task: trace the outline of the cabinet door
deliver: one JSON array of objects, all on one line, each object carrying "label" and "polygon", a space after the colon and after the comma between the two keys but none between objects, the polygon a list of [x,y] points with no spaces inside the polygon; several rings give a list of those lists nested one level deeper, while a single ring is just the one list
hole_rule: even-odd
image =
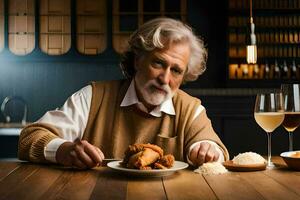
[{"label": "cabinet door", "polygon": [[127,42],[130,35],[134,31],[145,22],[154,18],[165,16],[178,19],[186,22],[186,8],[187,0],[151,0],[153,1],[145,0],[129,0],[125,1],[121,0],[113,0],[113,47],[117,53],[122,53],[126,50],[127,46]]},{"label": "cabinet door", "polygon": [[77,22],[76,37],[76,41],[77,49],[80,53],[88,55],[96,55],[101,53],[105,50],[106,46],[107,35],[106,24],[107,19],[106,18],[106,0],[77,0],[76,16]]},{"label": "cabinet door", "polygon": [[39,33],[40,48],[43,52],[49,55],[61,55],[67,53],[71,46],[71,29],[70,6],[71,8],[70,0],[41,0],[40,3],[40,35]]},{"label": "cabinet door", "polygon": [[8,42],[9,48],[11,52],[17,55],[24,55],[28,54],[34,50],[35,44],[35,23],[34,4],[34,0],[10,0],[8,5],[9,9],[9,19]]},{"label": "cabinet door", "polygon": [[0,53],[3,50],[4,46],[4,0],[0,0]]}]

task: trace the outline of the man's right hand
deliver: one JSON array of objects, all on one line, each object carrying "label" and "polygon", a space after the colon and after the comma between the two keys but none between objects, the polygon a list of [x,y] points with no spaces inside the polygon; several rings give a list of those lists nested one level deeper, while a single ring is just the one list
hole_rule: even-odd
[{"label": "man's right hand", "polygon": [[74,142],[66,142],[61,145],[58,149],[56,153],[56,159],[58,163],[63,165],[66,166],[74,167],[82,169],[92,168],[101,164],[104,158],[104,155],[101,150],[97,147],[91,144],[85,140],[76,139]]}]

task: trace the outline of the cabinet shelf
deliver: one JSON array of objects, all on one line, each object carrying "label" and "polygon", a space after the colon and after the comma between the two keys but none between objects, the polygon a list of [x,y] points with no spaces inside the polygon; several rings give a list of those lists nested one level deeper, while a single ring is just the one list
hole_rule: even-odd
[{"label": "cabinet shelf", "polygon": [[[262,79],[262,84],[266,78],[268,82],[287,80],[300,80],[300,6],[300,0],[291,0],[287,1],[275,0],[253,0],[253,15],[255,26],[257,53],[257,65],[250,65],[246,64],[246,37],[249,32],[247,27],[249,22],[249,0],[244,1],[234,0],[228,0],[229,4],[228,31],[228,80],[236,80],[240,79],[249,81],[250,79],[257,80]],[[269,64],[273,66],[276,62],[281,71],[285,68],[285,70],[281,73],[277,73],[278,69],[274,73],[274,66],[272,69],[267,66]]]}]

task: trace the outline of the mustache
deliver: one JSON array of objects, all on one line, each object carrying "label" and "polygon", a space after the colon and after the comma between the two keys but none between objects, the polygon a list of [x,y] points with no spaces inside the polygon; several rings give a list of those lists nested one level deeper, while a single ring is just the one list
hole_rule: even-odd
[{"label": "mustache", "polygon": [[170,92],[171,94],[171,87],[170,89],[169,85],[165,84],[163,85],[158,83],[157,81],[153,80],[148,83],[151,84],[156,87],[160,89],[165,91],[165,92],[169,94]]}]

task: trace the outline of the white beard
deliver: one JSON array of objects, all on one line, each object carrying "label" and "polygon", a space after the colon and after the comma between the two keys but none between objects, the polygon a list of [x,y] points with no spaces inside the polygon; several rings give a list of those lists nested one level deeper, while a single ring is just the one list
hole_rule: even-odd
[{"label": "white beard", "polygon": [[[162,104],[164,101],[173,97],[173,94],[169,86],[165,84],[166,85],[162,85],[158,84],[154,79],[149,81],[144,85],[141,85],[137,79],[137,86],[142,96],[146,102],[147,103],[151,105],[157,106]],[[157,88],[164,90],[164,92],[158,90]]]}]

